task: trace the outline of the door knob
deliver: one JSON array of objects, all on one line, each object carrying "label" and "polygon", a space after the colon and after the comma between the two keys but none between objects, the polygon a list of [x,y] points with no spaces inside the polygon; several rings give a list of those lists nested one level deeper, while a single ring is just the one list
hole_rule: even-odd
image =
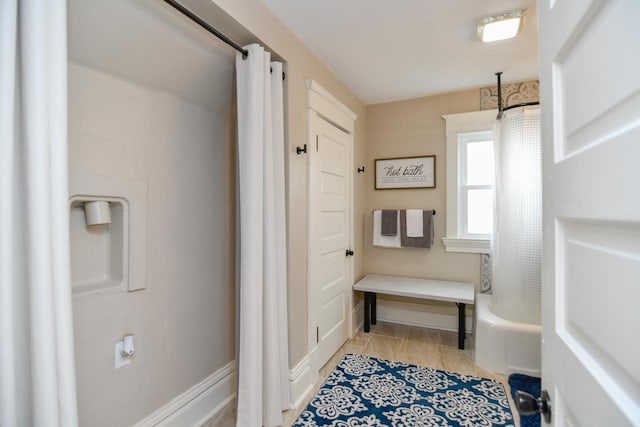
[{"label": "door knob", "polygon": [[540,398],[536,398],[531,394],[521,391],[516,391],[516,396],[515,403],[518,410],[521,415],[531,415],[540,412],[542,415],[546,423],[551,423],[551,403],[550,398],[546,390],[542,390]]},{"label": "door knob", "polygon": [[353,250],[349,249],[347,249],[346,252],[346,256],[353,256],[354,254]]}]

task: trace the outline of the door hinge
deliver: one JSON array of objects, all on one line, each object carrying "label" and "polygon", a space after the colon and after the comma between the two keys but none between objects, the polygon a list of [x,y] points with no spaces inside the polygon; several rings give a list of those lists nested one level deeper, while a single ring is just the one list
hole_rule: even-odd
[{"label": "door hinge", "polygon": [[317,325],[316,330],[316,343],[319,343],[319,328]]},{"label": "door hinge", "polygon": [[319,148],[319,135],[316,135],[316,152],[318,152]]}]

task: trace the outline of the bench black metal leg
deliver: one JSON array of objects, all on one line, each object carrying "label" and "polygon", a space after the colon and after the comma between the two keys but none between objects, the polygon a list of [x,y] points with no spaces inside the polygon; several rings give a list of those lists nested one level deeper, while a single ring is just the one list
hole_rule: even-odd
[{"label": "bench black metal leg", "polygon": [[377,308],[377,294],[372,292],[371,297],[371,324],[375,325],[377,321],[377,316],[376,312]]},{"label": "bench black metal leg", "polygon": [[368,292],[364,292],[364,332],[369,334],[370,330],[370,313],[371,307],[372,293]]},{"label": "bench black metal leg", "polygon": [[458,333],[458,349],[464,349],[465,338],[466,332],[466,324],[465,303],[458,303],[458,314],[459,318]]}]

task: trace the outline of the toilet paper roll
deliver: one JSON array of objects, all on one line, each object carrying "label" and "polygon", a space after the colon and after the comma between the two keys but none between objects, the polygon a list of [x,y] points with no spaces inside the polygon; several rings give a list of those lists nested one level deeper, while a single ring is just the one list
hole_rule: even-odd
[{"label": "toilet paper roll", "polygon": [[105,201],[95,201],[93,202],[88,202],[84,204],[86,224],[89,226],[103,224],[111,224],[110,207],[109,202]]}]

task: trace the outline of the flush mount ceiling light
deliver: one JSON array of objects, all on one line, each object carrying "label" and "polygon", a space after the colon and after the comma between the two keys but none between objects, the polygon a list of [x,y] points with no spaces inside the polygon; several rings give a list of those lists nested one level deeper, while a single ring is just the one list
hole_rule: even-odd
[{"label": "flush mount ceiling light", "polygon": [[516,10],[498,15],[481,18],[478,25],[478,38],[484,42],[490,42],[512,38],[516,36],[521,28],[522,20],[525,14],[525,10]]}]

